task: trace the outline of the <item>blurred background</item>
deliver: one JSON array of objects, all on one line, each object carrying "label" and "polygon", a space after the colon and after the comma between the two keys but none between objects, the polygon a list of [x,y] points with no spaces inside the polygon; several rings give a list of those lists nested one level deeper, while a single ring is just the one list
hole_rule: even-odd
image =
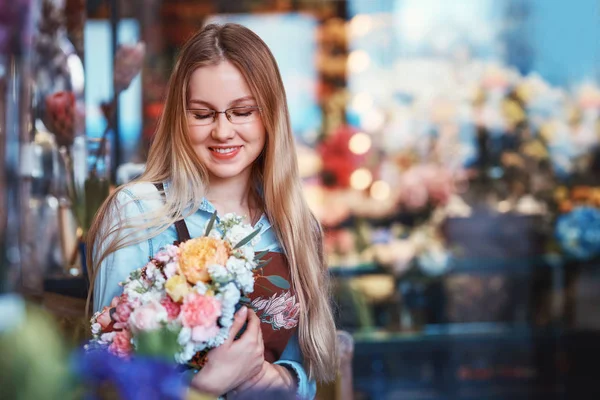
[{"label": "blurred background", "polygon": [[319,398],[394,399],[598,399],[600,311],[600,0],[513,0],[69,0],[0,0],[0,129],[2,278],[1,314],[9,316],[0,333],[20,324],[27,311],[14,305],[14,292],[51,315],[49,325],[68,349],[78,345],[87,335],[82,319],[87,287],[83,240],[94,213],[112,188],[132,180],[143,171],[146,154],[162,109],[167,83],[179,47],[196,31],[209,22],[236,22],[251,28],[265,40],[279,63],[288,99],[306,197],[324,227],[326,255],[333,280],[337,329],[346,333],[338,386],[320,388]]}]

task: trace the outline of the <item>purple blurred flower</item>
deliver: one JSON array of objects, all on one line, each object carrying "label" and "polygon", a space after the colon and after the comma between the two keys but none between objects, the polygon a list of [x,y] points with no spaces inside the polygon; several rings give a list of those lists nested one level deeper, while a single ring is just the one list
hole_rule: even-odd
[{"label": "purple blurred flower", "polygon": [[14,54],[20,54],[25,48],[31,44],[32,26],[31,12],[32,10],[32,0],[0,0],[0,55],[9,53]]}]

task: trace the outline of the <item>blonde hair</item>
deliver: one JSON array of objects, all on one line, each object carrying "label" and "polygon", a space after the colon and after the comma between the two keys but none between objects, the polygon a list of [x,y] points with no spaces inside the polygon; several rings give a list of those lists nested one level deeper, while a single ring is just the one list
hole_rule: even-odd
[{"label": "blonde hair", "polygon": [[[100,265],[111,253],[159,234],[179,219],[191,215],[199,208],[208,182],[207,171],[192,149],[185,117],[188,84],[191,74],[199,67],[217,64],[226,60],[235,65],[244,77],[262,112],[261,117],[267,133],[265,149],[254,164],[252,174],[254,195],[261,200],[264,211],[271,222],[289,263],[293,286],[301,306],[299,322],[299,341],[306,368],[312,378],[324,382],[334,380],[337,367],[335,328],[330,303],[329,276],[324,261],[322,245],[322,231],[304,199],[298,170],[295,146],[283,84],[276,62],[267,45],[252,31],[238,24],[215,25],[211,24],[192,36],[182,48],[170,79],[164,109],[148,157],[146,171],[138,181],[154,183],[169,180],[169,195],[160,210],[136,218],[136,222],[120,220],[115,200],[119,190],[111,195],[100,209],[88,233],[88,265],[92,266],[92,282],[94,282]],[[135,226],[137,232],[145,228],[147,235],[125,235],[122,230],[131,229]]]}]

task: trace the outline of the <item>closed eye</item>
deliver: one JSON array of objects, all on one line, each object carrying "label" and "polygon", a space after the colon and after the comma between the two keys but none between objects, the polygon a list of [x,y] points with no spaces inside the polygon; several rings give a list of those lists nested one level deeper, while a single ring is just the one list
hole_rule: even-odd
[{"label": "closed eye", "polygon": [[194,111],[190,111],[194,119],[201,120],[208,119],[213,117],[212,112],[204,112]]},{"label": "closed eye", "polygon": [[254,110],[250,110],[245,112],[239,111],[233,111],[233,115],[238,116],[251,116],[254,112]]}]

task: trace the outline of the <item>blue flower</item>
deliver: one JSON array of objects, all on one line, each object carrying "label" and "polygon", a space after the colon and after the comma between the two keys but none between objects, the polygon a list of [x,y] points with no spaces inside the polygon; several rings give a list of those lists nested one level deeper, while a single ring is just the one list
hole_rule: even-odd
[{"label": "blue flower", "polygon": [[75,354],[72,361],[72,368],[78,375],[87,391],[87,399],[98,399],[97,392],[108,385],[118,392],[120,398],[127,400],[146,400],[157,399],[173,400],[183,398],[189,379],[180,366],[155,359],[136,357],[129,360],[125,360],[114,355],[105,350],[94,350],[90,351],[80,351]]},{"label": "blue flower", "polygon": [[578,207],[570,212],[559,217],[556,226],[555,235],[562,248],[567,255],[580,260],[588,260],[600,255],[600,211],[594,207]]}]

